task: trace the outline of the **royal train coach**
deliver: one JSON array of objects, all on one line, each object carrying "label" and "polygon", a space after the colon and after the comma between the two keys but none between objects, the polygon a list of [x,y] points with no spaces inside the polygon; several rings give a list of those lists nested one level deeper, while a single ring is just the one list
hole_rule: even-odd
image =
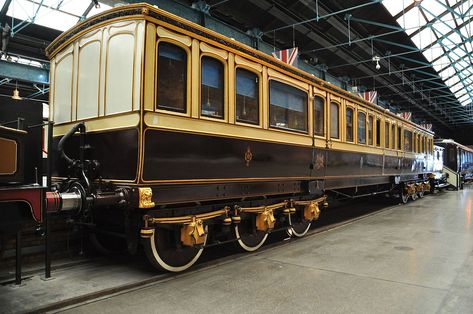
[{"label": "royal train coach", "polygon": [[411,197],[415,199],[429,189],[427,176],[432,170],[433,133],[309,74],[238,42],[147,4],[136,4],[115,8],[88,19],[58,37],[47,49],[51,62],[50,119],[54,121],[54,144],[56,148],[53,170],[55,191],[46,194],[47,210],[75,209],[77,221],[89,227],[103,247],[117,244],[110,237],[126,238],[126,247],[133,253],[142,242],[151,264],[169,271],[182,271],[196,262],[205,246],[232,240],[245,251],[254,251],[263,244],[272,230],[286,228],[292,236],[302,237],[319,214],[319,207],[326,205],[326,194],[330,192],[352,196],[386,192],[399,196],[405,202]]}]

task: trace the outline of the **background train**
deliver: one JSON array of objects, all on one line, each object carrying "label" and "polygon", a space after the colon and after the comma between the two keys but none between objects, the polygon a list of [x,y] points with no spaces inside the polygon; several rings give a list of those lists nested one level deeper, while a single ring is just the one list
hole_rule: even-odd
[{"label": "background train", "polygon": [[448,179],[449,184],[458,189],[462,189],[465,182],[473,180],[473,149],[465,146],[450,139],[439,139],[435,141],[435,145],[443,148],[443,172],[448,174]]},{"label": "background train", "polygon": [[[433,133],[384,109],[249,47],[147,4],[136,4],[112,9],[79,24],[56,39],[47,50],[51,59],[50,120],[55,122],[50,139],[50,190],[42,194],[44,206],[41,213],[66,212],[80,225],[89,229],[96,244],[106,250],[124,247],[134,254],[142,244],[151,264],[169,271],[182,271],[194,264],[206,245],[232,241],[245,251],[256,251],[274,229],[286,229],[291,236],[302,237],[320,214],[320,208],[327,205],[327,194],[355,197],[387,192],[405,202],[422,196],[431,189],[429,177],[434,172]],[[10,135],[5,135],[3,144],[13,139]],[[22,153],[10,154],[11,161]]]}]

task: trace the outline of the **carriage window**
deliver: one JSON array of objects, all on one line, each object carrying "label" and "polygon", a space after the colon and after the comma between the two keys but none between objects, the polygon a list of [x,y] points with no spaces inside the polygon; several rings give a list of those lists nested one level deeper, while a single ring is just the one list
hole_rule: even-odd
[{"label": "carriage window", "polygon": [[391,146],[389,146],[393,149],[395,149],[396,145],[395,144],[396,126],[393,124],[391,127]]},{"label": "carriage window", "polygon": [[417,152],[419,153],[421,152],[420,135],[419,133],[417,136],[417,145],[416,143],[417,148]]},{"label": "carriage window", "polygon": [[299,131],[307,131],[307,93],[304,92],[294,87],[276,81],[270,80],[270,125],[274,127],[294,130]]},{"label": "carriage window", "polygon": [[380,119],[376,119],[376,146],[380,147],[381,145],[381,123]]},{"label": "carriage window", "polygon": [[331,116],[330,123],[330,137],[338,139],[339,137],[339,108],[338,104],[332,102],[330,106],[330,118]]},{"label": "carriage window", "polygon": [[390,129],[389,122],[385,122],[385,148],[389,148],[389,133]]},{"label": "carriage window", "polygon": [[368,143],[369,145],[373,145],[373,116],[371,115],[369,115],[368,120]]},{"label": "carriage window", "polygon": [[412,132],[407,130],[404,130],[404,150],[408,152],[412,152]]},{"label": "carriage window", "polygon": [[398,150],[402,150],[402,143],[401,138],[402,133],[402,129],[399,125],[398,130],[398,134],[397,132],[398,137],[397,144],[397,148]]},{"label": "carriage window", "polygon": [[236,71],[236,117],[237,121],[255,124],[259,124],[259,82],[258,75],[252,72],[242,69],[238,68]]},{"label": "carriage window", "polygon": [[224,65],[219,61],[210,57],[202,57],[201,84],[201,115],[217,118],[223,118],[224,114]]},{"label": "carriage window", "polygon": [[320,97],[316,96],[315,98],[314,96],[314,134],[317,135],[323,136],[324,134],[324,99]]},{"label": "carriage window", "polygon": [[353,109],[349,108],[347,108],[346,111],[346,141],[351,142],[353,142],[353,119]]},{"label": "carriage window", "polygon": [[158,109],[163,109],[181,112],[186,112],[187,74],[187,54],[185,50],[170,43],[162,42],[158,46],[158,66],[157,89],[157,105]]},{"label": "carriage window", "polygon": [[358,143],[365,144],[366,142],[366,116],[364,113],[360,112],[358,114]]}]

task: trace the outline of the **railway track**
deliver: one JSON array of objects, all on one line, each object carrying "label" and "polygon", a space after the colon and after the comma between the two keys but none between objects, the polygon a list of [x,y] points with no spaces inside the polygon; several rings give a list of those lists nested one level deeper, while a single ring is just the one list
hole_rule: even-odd
[{"label": "railway track", "polygon": [[[101,300],[116,295],[125,293],[178,278],[194,272],[201,272],[211,268],[243,258],[252,253],[237,253],[226,245],[206,248],[205,252],[200,261],[189,270],[179,274],[173,273],[158,273],[147,278],[101,290],[66,299],[61,301],[28,310],[28,312],[58,312]],[[267,244],[254,253],[255,254],[283,246],[288,245],[294,241],[298,241],[316,236],[321,233],[341,227],[380,213],[387,211],[395,207],[390,201],[386,199],[377,198],[374,200],[359,200],[353,201],[343,204],[338,204],[325,211],[318,222],[312,227],[304,238],[300,239],[288,237],[285,232],[281,231],[273,232]],[[95,260],[85,260],[81,262],[67,264],[63,267],[59,266],[54,269],[56,271],[68,269],[72,270],[76,267],[87,264],[92,267]],[[29,272],[27,276],[39,275],[39,272]]]}]

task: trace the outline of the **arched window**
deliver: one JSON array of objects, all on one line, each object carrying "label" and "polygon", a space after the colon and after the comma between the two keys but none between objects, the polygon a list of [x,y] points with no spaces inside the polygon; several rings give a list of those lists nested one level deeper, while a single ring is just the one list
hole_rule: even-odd
[{"label": "arched window", "polygon": [[396,141],[395,143],[396,137],[395,139],[396,133],[396,127],[394,124],[390,127],[392,128],[391,133],[391,148],[394,149],[396,148]]},{"label": "arched window", "polygon": [[330,137],[332,138],[339,139],[339,105],[336,103],[332,102],[330,105]]},{"label": "arched window", "polygon": [[368,120],[368,143],[369,145],[373,145],[373,129],[374,125],[373,120],[374,119],[372,115],[369,115]]},{"label": "arched window", "polygon": [[346,141],[348,142],[352,142],[354,141],[353,130],[354,132],[353,123],[353,109],[348,107],[346,110]]},{"label": "arched window", "polygon": [[236,73],[236,118],[238,122],[242,122],[254,124],[259,124],[259,84],[258,75],[245,69],[237,68]]},{"label": "arched window", "polygon": [[299,131],[307,131],[307,100],[308,98],[307,93],[299,89],[277,81],[271,80],[270,83],[270,126],[274,127]]},{"label": "arched window", "polygon": [[324,134],[325,123],[324,114],[324,107],[325,103],[324,99],[318,96],[314,96],[314,134],[316,135],[323,136]]},{"label": "arched window", "polygon": [[186,112],[187,92],[187,54],[185,50],[175,45],[165,42],[160,42],[158,45],[158,63],[157,86],[157,108],[162,109],[181,112]]},{"label": "arched window", "polygon": [[358,115],[358,143],[362,144],[366,144],[366,114],[361,112],[359,112]]},{"label": "arched window", "polygon": [[224,65],[219,61],[211,57],[203,56],[201,62],[201,115],[216,118],[224,118]]},{"label": "arched window", "polygon": [[390,137],[389,134],[390,130],[390,126],[389,122],[385,122],[385,129],[384,127],[385,135],[385,148],[389,148],[390,147],[389,142]]}]

